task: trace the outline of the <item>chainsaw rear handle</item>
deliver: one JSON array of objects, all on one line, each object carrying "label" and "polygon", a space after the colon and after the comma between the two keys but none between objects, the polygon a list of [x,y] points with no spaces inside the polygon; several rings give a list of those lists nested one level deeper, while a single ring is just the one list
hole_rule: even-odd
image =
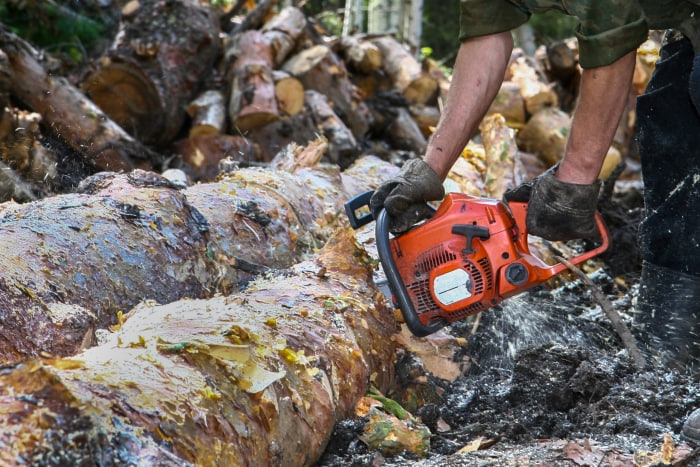
[{"label": "chainsaw rear handle", "polygon": [[[601,240],[601,244],[567,261],[573,265],[578,265],[606,251],[610,245],[610,236],[606,225],[600,213],[596,211],[594,216],[596,224]],[[510,201],[507,205],[519,229],[517,240],[521,250],[529,254],[528,233],[526,226],[526,222],[528,203]],[[546,264],[531,254],[531,257],[542,263],[537,265],[540,269],[542,274],[539,279],[544,280],[555,276],[568,268],[566,264],[560,262],[551,266]]]},{"label": "chainsaw rear handle", "polygon": [[391,291],[402,313],[405,322],[410,331],[417,337],[424,337],[437,331],[447,325],[449,322],[443,319],[429,325],[425,325],[420,319],[406,288],[399,273],[392,254],[391,253],[389,233],[389,217],[385,209],[381,209],[376,222],[375,233],[377,249],[380,261],[382,265]]},{"label": "chainsaw rear handle", "polygon": [[372,222],[374,218],[371,212],[372,211],[363,213],[359,216],[357,215],[357,211],[366,206],[368,209],[370,205],[370,200],[374,192],[373,190],[369,190],[354,197],[345,203],[344,206],[346,214],[353,229],[357,229]]}]

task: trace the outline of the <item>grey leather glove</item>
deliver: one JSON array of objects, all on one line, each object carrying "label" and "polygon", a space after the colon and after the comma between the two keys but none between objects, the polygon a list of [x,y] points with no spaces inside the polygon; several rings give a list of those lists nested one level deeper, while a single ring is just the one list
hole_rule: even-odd
[{"label": "grey leather glove", "polygon": [[598,229],[594,217],[596,210],[601,181],[599,180],[592,184],[575,184],[560,181],[554,177],[558,164],[542,174],[504,193],[505,202],[513,201],[528,202],[526,226],[529,233],[552,241],[565,241],[580,238],[590,238],[599,236]]},{"label": "grey leather glove", "polygon": [[426,218],[431,216],[432,211],[426,202],[441,200],[445,194],[441,179],[430,166],[421,159],[411,159],[405,163],[397,176],[380,184],[370,200],[370,208],[375,219],[377,219],[381,209],[385,208],[389,217],[389,230],[393,233],[405,232],[417,223]]}]

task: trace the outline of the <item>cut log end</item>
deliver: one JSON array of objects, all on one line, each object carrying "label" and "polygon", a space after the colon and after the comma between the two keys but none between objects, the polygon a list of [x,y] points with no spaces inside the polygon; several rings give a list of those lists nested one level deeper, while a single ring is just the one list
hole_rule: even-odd
[{"label": "cut log end", "polygon": [[147,79],[136,73],[128,65],[116,62],[103,66],[88,77],[81,86],[95,104],[120,126],[129,133],[145,141],[149,140],[163,130],[163,124],[160,117],[162,106],[158,98],[158,94]]}]

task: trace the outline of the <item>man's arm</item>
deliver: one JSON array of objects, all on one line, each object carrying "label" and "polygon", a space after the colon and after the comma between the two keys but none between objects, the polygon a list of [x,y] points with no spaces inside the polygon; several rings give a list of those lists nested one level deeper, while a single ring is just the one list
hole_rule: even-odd
[{"label": "man's arm", "polygon": [[569,183],[590,184],[596,181],[604,160],[612,141],[629,96],[630,87],[634,70],[636,53],[633,51],[609,65],[583,70],[579,99],[574,115],[565,154],[555,176],[559,180]]},{"label": "man's arm", "polygon": [[463,42],[460,46],[453,71],[452,81],[444,111],[436,130],[429,141],[424,160],[443,180],[470,139],[476,132],[479,124],[498,92],[500,88],[513,47],[512,34],[508,31],[502,33],[469,39]]}]

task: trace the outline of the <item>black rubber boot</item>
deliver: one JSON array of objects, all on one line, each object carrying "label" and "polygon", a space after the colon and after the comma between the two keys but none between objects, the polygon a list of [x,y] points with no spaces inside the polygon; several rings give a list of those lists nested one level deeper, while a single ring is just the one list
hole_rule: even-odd
[{"label": "black rubber boot", "polygon": [[641,347],[645,349],[650,359],[666,366],[690,373],[700,372],[700,276],[681,273],[671,269],[645,262],[643,266],[638,299],[635,314],[635,328],[638,334]]},{"label": "black rubber boot", "polygon": [[681,434],[681,439],[696,447],[700,447],[700,409],[696,409],[686,420],[683,426]]}]

